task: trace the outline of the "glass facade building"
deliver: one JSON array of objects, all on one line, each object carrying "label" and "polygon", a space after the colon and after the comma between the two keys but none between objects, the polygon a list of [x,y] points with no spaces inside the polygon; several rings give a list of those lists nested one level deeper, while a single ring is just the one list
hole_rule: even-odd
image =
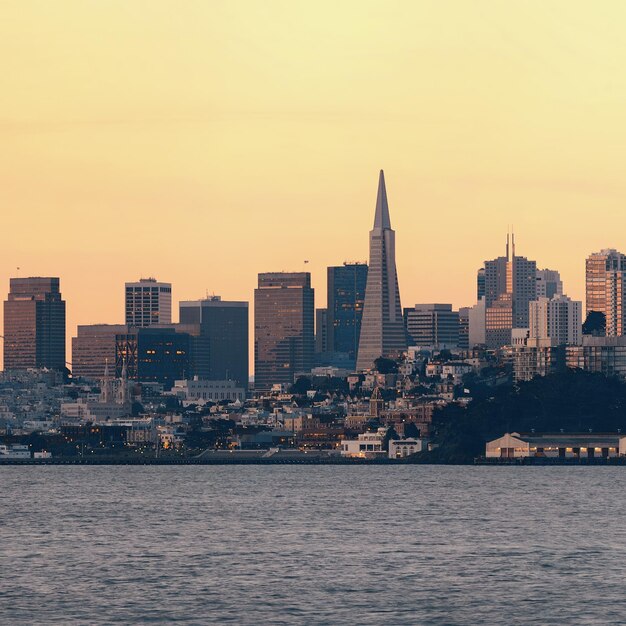
[{"label": "glass facade building", "polygon": [[200,300],[179,302],[180,326],[194,326],[197,330],[192,338],[192,374],[202,379],[218,381],[235,380],[239,386],[247,388],[249,373],[249,304],[244,301],[223,301],[218,295]]},{"label": "glass facade building", "polygon": [[416,346],[453,349],[459,347],[459,311],[452,311],[452,304],[416,304],[414,308],[408,308],[404,310],[404,315],[408,339],[412,346]]},{"label": "glass facade building", "polygon": [[116,362],[116,336],[127,333],[129,328],[125,325],[99,324],[97,325],[78,325],[77,336],[72,338],[72,372],[74,377],[82,377],[94,381],[100,381],[104,376],[106,363],[112,372]]},{"label": "glass facade building", "polygon": [[598,253],[591,254],[586,261],[586,314],[595,311],[604,314],[606,322],[606,336],[620,336],[625,334],[626,324],[626,290],[624,285],[626,276],[626,256],[614,249],[605,249]]},{"label": "glass facade building", "polygon": [[270,389],[275,383],[293,384],[296,372],[309,372],[313,366],[314,348],[314,291],[311,287],[311,278],[308,272],[290,273],[278,272],[258,274],[258,287],[255,292],[255,389],[263,391]]},{"label": "glass facade building", "polygon": [[364,263],[345,263],[341,266],[327,267],[327,293],[328,311],[327,350],[331,352],[345,353],[350,360],[355,360],[358,349],[366,290],[368,271],[368,265]]},{"label": "glass facade building", "polygon": [[66,304],[61,295],[59,277],[10,278],[10,291],[4,305],[4,370],[35,368],[64,369],[66,364],[65,342],[66,330]]}]

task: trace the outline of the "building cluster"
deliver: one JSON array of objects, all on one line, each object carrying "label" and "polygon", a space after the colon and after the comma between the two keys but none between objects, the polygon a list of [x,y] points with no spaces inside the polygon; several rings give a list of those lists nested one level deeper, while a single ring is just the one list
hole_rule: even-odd
[{"label": "building cluster", "polygon": [[[49,422],[52,431],[98,424],[98,434],[113,426],[137,443],[164,439],[174,444],[200,420],[205,430],[218,420],[234,424],[224,446],[244,446],[265,437],[305,448],[313,443],[339,450],[343,455],[387,453],[390,445],[376,428],[391,430],[403,440],[393,455],[416,449],[427,440],[433,410],[444,402],[464,402],[462,383],[467,374],[508,367],[518,382],[572,367],[626,378],[626,256],[610,248],[589,256],[586,265],[586,319],[583,325],[582,303],[566,296],[558,270],[537,268],[537,263],[517,254],[514,235],[507,237],[505,255],[486,261],[476,274],[476,304],[455,310],[448,303],[420,303],[402,309],[395,257],[395,234],[391,224],[384,174],[380,172],[373,227],[369,234],[369,263],[349,262],[327,268],[327,307],[315,309],[315,295],[309,272],[260,272],[254,295],[254,378],[249,378],[249,303],[212,297],[178,303],[178,322],[173,322],[172,284],[147,278],[125,284],[124,323],[81,324],[71,342],[71,359],[66,356],[66,304],[61,295],[59,278],[10,278],[10,291],[4,305],[4,376],[0,389],[0,423],[27,431],[29,421]],[[178,408],[164,417],[159,408],[173,401]],[[308,381],[309,389],[298,389],[300,380]],[[306,407],[297,398],[307,396]]]}]

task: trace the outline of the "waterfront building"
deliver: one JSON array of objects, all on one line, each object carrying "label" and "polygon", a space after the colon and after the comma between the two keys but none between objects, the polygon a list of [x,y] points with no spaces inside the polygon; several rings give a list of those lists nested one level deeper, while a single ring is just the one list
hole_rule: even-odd
[{"label": "waterfront building", "polygon": [[388,429],[385,427],[381,427],[375,432],[367,432],[359,434],[356,439],[352,440],[346,439],[341,440],[340,444],[341,456],[351,458],[383,458],[387,456],[387,452],[383,446],[385,437]]},{"label": "waterfront building", "polygon": [[398,358],[407,348],[406,335],[403,318],[395,259],[395,233],[391,227],[384,173],[380,170],[374,225],[370,234],[370,256],[362,321],[357,358],[357,370],[363,371],[372,368],[375,360],[380,357]]},{"label": "waterfront building", "polygon": [[605,336],[620,336],[625,334],[626,324],[626,291],[625,287],[626,275],[626,256],[614,249],[605,249],[599,252],[591,254],[586,261],[586,313],[588,317],[591,312],[603,313],[605,320]]},{"label": "waterfront building", "polygon": [[182,380],[186,378],[190,369],[191,336],[187,333],[179,332],[172,328],[135,328],[126,333],[116,335],[116,356],[115,367],[116,377],[122,377],[125,370],[128,379],[144,383],[161,383],[167,391],[173,386],[176,380]]},{"label": "waterfront building", "polygon": [[588,433],[534,434],[522,434],[514,432],[487,442],[485,448],[485,454],[487,458],[500,458],[504,459],[536,457],[541,458],[579,459],[604,458],[614,458],[620,456],[620,450],[623,441],[626,449],[626,437],[622,437],[619,433],[595,434]]},{"label": "waterfront building", "polygon": [[540,270],[536,270],[536,298],[546,298],[550,299],[555,296],[559,295],[563,295],[563,285],[558,271],[546,269]]},{"label": "waterfront building", "polygon": [[9,295],[4,303],[4,369],[47,368],[61,370],[66,366],[65,346],[66,320],[66,304],[60,293],[60,279],[56,277],[30,277],[28,278],[11,278]]},{"label": "waterfront building", "polygon": [[556,295],[549,299],[544,297],[529,303],[529,337],[533,339],[552,339],[555,345],[579,345],[582,340],[582,302],[572,300],[568,297],[563,295]]},{"label": "waterfront building", "polygon": [[347,354],[351,361],[355,361],[359,343],[368,274],[368,265],[364,263],[350,263],[346,262],[341,266],[327,267],[327,301],[328,305],[327,326],[327,348],[330,352]]},{"label": "waterfront building", "polygon": [[273,273],[259,273],[258,278],[258,287],[255,291],[255,390],[267,392],[275,383],[291,385],[294,381],[294,377],[297,372],[309,372],[313,366],[314,346],[314,291],[311,287],[311,277],[309,272],[275,272]]},{"label": "waterfront building", "polygon": [[125,321],[127,325],[138,327],[148,327],[154,324],[171,324],[172,302],[171,283],[159,282],[154,278],[143,278],[136,282],[126,282],[125,287]]},{"label": "waterfront building", "polygon": [[459,342],[459,311],[452,311],[452,304],[417,304],[412,308],[405,308],[404,315],[406,329],[409,342],[412,346],[428,347],[434,349],[457,349]]},{"label": "waterfront building", "polygon": [[204,380],[234,380],[238,385],[247,389],[249,373],[249,303],[244,301],[226,301],[217,296],[195,301],[182,301],[179,306],[180,322],[179,332],[187,332],[192,335],[192,352],[189,375],[195,375]]},{"label": "waterfront building", "polygon": [[128,333],[128,326],[121,324],[97,324],[93,325],[78,325],[77,330],[77,336],[72,338],[72,373],[74,377],[83,377],[93,381],[100,380],[104,375],[107,362],[113,367],[116,359],[116,335]]},{"label": "waterfront building", "polygon": [[406,438],[408,439],[394,440],[390,440],[389,442],[388,459],[399,459],[404,458],[422,451],[423,449],[423,440],[419,438]]}]

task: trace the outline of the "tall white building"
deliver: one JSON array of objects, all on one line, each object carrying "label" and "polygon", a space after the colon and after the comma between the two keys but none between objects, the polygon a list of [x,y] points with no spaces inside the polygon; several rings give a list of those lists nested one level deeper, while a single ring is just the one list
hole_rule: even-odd
[{"label": "tall white building", "polygon": [[563,284],[561,280],[559,272],[555,270],[545,269],[541,270],[537,269],[536,272],[536,297],[540,298],[544,297],[549,299],[556,295],[563,295]]},{"label": "tall white building", "polygon": [[158,282],[155,278],[143,278],[136,282],[129,282],[125,284],[125,324],[137,327],[146,327],[156,324],[171,324],[172,302],[171,283]]},{"label": "tall white building", "polygon": [[529,303],[529,325],[530,331],[529,338],[540,340],[550,339],[553,345],[580,345],[582,341],[582,302],[572,300],[568,297],[563,295],[556,295],[550,299],[543,297]]}]

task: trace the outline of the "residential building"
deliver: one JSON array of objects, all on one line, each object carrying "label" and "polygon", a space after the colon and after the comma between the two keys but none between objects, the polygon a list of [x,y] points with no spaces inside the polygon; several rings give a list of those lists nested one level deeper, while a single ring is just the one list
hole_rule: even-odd
[{"label": "residential building", "polygon": [[295,372],[310,371],[313,365],[314,345],[314,291],[311,287],[311,277],[309,272],[286,273],[282,271],[273,273],[259,273],[258,278],[258,287],[255,291],[255,390],[268,391],[274,383],[293,384]]},{"label": "residential building", "polygon": [[66,364],[65,345],[66,321],[66,304],[61,295],[59,277],[30,277],[28,278],[11,278],[9,295],[4,303],[4,369],[50,368],[60,370],[64,369]]},{"label": "residential building", "polygon": [[461,307],[459,310],[459,332],[458,349],[464,351],[469,350],[470,320],[470,313],[471,307]]},{"label": "residential building", "polygon": [[387,452],[383,446],[385,437],[388,429],[384,427],[378,428],[376,432],[367,432],[359,434],[355,440],[342,439],[340,444],[341,456],[351,458],[383,458],[387,457]]},{"label": "residential building", "polygon": [[582,302],[572,300],[568,297],[563,295],[556,295],[551,298],[543,297],[529,303],[529,337],[535,339],[552,339],[555,345],[579,345],[582,340]]},{"label": "residential building", "polygon": [[626,291],[625,287],[626,275],[626,256],[614,249],[605,249],[599,252],[591,254],[586,261],[586,314],[589,315],[592,311],[602,313],[605,318],[605,336],[620,336],[625,334],[626,324]]},{"label": "residential building", "polygon": [[581,346],[568,346],[566,350],[566,358],[567,366],[571,368],[579,368],[591,372],[600,373],[608,377],[616,376],[626,381],[626,336],[610,337],[583,336]]},{"label": "residential building", "polygon": [[126,282],[125,287],[125,321],[127,325],[141,328],[150,326],[154,324],[171,324],[172,302],[171,283],[158,282],[155,278],[143,278],[136,282]]},{"label": "residential building", "polygon": [[407,344],[402,312],[395,259],[395,233],[391,227],[384,175],[382,169],[380,173],[374,225],[370,234],[370,256],[362,323],[357,358],[357,370],[367,370],[373,367],[375,360],[380,357],[397,358],[406,350]]},{"label": "residential building", "polygon": [[541,270],[537,269],[536,272],[536,298],[546,298],[550,299],[554,296],[563,294],[563,285],[558,271],[546,269]]}]

